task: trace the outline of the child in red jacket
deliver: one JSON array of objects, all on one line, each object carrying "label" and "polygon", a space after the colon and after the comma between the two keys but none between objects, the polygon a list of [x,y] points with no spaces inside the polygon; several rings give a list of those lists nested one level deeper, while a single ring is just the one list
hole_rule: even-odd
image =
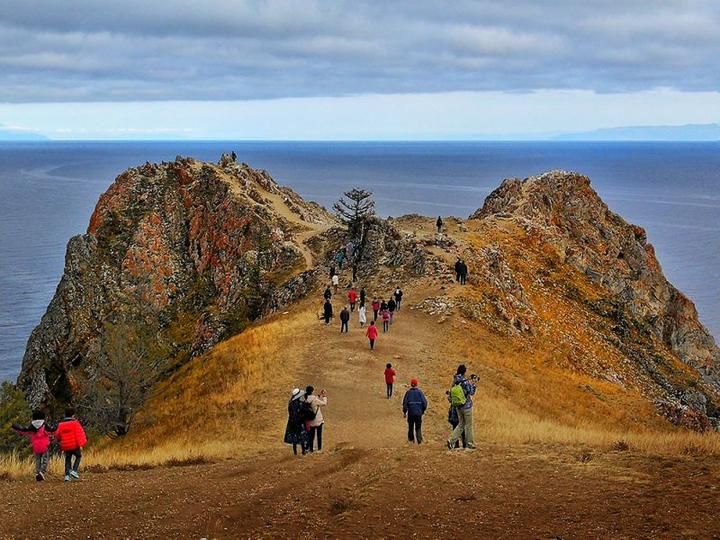
[{"label": "child in red jacket", "polygon": [[373,350],[375,341],[378,335],[378,331],[374,321],[371,321],[370,325],[367,329],[366,334],[369,340],[371,350]]},{"label": "child in red jacket", "polygon": [[79,421],[75,418],[75,410],[71,407],[65,408],[65,417],[59,424],[55,433],[56,438],[60,444],[61,449],[65,455],[65,475],[64,480],[67,482],[73,479],[79,479],[79,467],[82,455],[81,449],[86,445],[87,441],[86,435],[82,426]]},{"label": "child in red jacket", "polygon": [[26,427],[15,424],[12,427],[17,433],[30,439],[35,459],[36,481],[43,481],[47,473],[49,457],[50,435],[54,430],[45,423],[45,414],[41,411],[33,411],[31,424]]},{"label": "child in red jacket", "polygon": [[392,396],[393,390],[394,379],[396,375],[396,371],[392,367],[392,363],[387,363],[386,368],[384,372],[385,380],[387,388],[387,397],[389,400]]}]

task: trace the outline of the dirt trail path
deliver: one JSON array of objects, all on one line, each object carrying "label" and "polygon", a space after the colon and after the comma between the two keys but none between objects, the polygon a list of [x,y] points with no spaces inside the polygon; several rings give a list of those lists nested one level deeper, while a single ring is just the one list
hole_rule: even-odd
[{"label": "dirt trail path", "polygon": [[[720,534],[720,520],[716,515],[720,467],[717,462],[656,459],[625,453],[607,454],[584,464],[577,460],[575,448],[501,445],[481,440],[477,452],[449,452],[441,445],[447,433],[446,408],[441,381],[427,381],[437,327],[429,317],[409,309],[412,292],[388,334],[381,334],[375,351],[370,351],[354,312],[349,335],[339,334],[339,323],[326,327],[308,315],[304,332],[287,352],[288,373],[279,362],[277,378],[295,385],[313,384],[328,391],[323,453],[296,457],[280,442],[286,418],[287,388],[266,397],[267,430],[255,436],[268,443],[265,453],[207,465],[85,475],[82,482],[66,485],[56,480],[40,485],[27,481],[0,484],[0,537],[103,537],[222,538],[295,537],[372,538],[443,537],[555,538],[562,537],[710,537]],[[425,423],[426,446],[407,446],[400,404],[409,377],[418,377],[427,391],[430,407]],[[388,360],[396,366],[399,374],[395,397],[386,400],[382,371]]]},{"label": "dirt trail path", "polygon": [[302,253],[306,263],[305,270],[313,268],[315,264],[312,253],[306,243],[308,239],[327,230],[331,225],[311,223],[304,221],[295,213],[288,206],[282,196],[268,191],[259,186],[259,189],[263,196],[270,201],[275,211],[290,222],[297,226],[298,230],[295,234],[295,240]]}]

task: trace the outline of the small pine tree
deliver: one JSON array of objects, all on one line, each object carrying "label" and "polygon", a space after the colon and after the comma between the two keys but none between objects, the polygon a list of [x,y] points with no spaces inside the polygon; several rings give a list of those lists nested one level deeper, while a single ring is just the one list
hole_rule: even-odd
[{"label": "small pine tree", "polygon": [[354,188],[346,193],[333,206],[338,217],[347,227],[351,237],[359,237],[368,218],[374,215],[374,203],[371,192],[358,188]]}]

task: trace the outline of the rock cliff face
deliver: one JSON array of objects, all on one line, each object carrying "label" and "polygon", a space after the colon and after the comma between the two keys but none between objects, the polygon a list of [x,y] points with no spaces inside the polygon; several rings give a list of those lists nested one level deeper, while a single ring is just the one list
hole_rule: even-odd
[{"label": "rock cliff face", "polygon": [[[573,173],[555,171],[523,180],[509,179],[488,196],[483,207],[470,217],[498,224],[507,221],[519,224],[530,237],[536,238],[563,264],[569,265],[584,273],[589,281],[597,285],[604,291],[603,298],[586,302],[593,312],[613,322],[612,331],[619,340],[624,341],[635,362],[640,363],[655,383],[665,390],[666,398],[656,404],[668,416],[680,420],[684,413],[717,416],[718,412],[711,397],[720,393],[720,352],[713,337],[699,322],[694,304],[666,280],[643,228],[628,223],[610,210],[591,187],[588,177]],[[660,343],[701,376],[702,384],[693,388],[679,386],[665,377],[657,367]]]},{"label": "rock cliff face", "polygon": [[290,189],[280,187],[265,173],[225,158],[217,166],[179,157],[174,163],[150,164],[124,171],[100,198],[86,233],[72,238],[68,243],[64,275],[43,319],[29,339],[19,380],[32,404],[70,401],[78,379],[102,350],[104,332],[108,325],[123,323],[138,327],[164,347],[168,369],[236,332],[268,308],[269,301],[276,307],[307,291],[307,285],[277,300],[277,289],[305,269],[312,256],[301,238],[334,223],[332,217],[315,203],[306,203]]}]

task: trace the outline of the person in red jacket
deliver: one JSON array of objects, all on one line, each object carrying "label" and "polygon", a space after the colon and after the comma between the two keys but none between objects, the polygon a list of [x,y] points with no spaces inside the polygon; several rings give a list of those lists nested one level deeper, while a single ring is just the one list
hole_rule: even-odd
[{"label": "person in red jacket", "polygon": [[85,432],[81,424],[75,417],[75,410],[71,407],[65,408],[65,418],[59,423],[55,433],[55,437],[58,441],[65,456],[65,475],[64,480],[67,482],[73,479],[79,479],[79,467],[82,455],[81,449],[87,444],[87,440]]},{"label": "person in red jacket", "polygon": [[49,457],[50,435],[55,429],[46,424],[44,411],[33,411],[31,424],[25,427],[13,423],[12,427],[18,434],[29,438],[31,443],[35,460],[36,478],[37,481],[43,481],[47,473]]},{"label": "person in red jacket", "polygon": [[396,371],[392,367],[392,363],[387,363],[386,368],[384,372],[385,380],[387,388],[387,398],[389,399],[392,397],[394,380],[396,375]]},{"label": "person in red jacket", "polygon": [[357,294],[354,288],[354,286],[348,293],[348,298],[350,305],[351,311],[354,311],[356,303],[357,298]]},{"label": "person in red jacket", "polygon": [[378,335],[378,330],[375,324],[375,321],[371,321],[370,325],[367,329],[366,334],[369,340],[371,350],[374,350],[374,344],[376,339]]},{"label": "person in red jacket", "polygon": [[380,301],[376,298],[373,298],[371,305],[373,312],[373,321],[377,321],[378,316],[381,305]]}]

